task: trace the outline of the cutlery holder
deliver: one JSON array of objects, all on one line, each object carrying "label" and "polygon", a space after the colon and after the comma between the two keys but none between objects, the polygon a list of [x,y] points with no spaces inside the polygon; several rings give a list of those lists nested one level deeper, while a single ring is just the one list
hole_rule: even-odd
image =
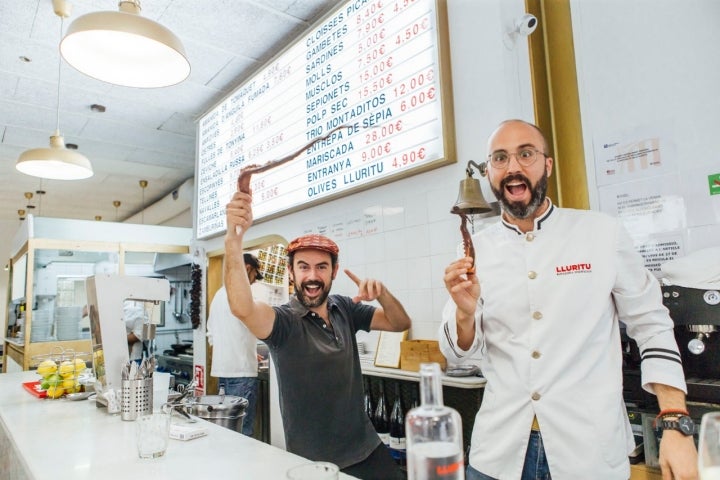
[{"label": "cutlery holder", "polygon": [[134,380],[122,380],[121,420],[134,421],[138,416],[152,413],[153,409],[153,380],[151,376],[149,378]]}]

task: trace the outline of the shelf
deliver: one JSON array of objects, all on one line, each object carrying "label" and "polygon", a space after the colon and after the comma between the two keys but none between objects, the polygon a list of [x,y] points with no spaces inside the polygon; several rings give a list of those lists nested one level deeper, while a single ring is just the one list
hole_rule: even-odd
[{"label": "shelf", "polygon": [[10,344],[12,344],[18,347],[24,347],[24,340],[16,338],[6,337],[5,336],[5,341]]},{"label": "shelf", "polygon": [[[366,375],[402,380],[419,382],[419,372],[410,371],[391,368],[371,366],[361,363],[362,373]],[[474,376],[464,377],[451,377],[443,374],[442,383],[445,386],[467,389],[483,388],[488,381],[483,377]]]}]

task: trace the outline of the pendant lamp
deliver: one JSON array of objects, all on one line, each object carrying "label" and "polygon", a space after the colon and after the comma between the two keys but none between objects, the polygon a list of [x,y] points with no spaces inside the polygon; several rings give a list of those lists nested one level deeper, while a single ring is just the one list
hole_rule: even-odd
[{"label": "pendant lamp", "polygon": [[149,19],[140,16],[140,0],[120,0],[119,11],[107,11],[90,13],[79,17],[70,25],[60,45],[61,54],[69,64],[84,74],[105,82],[121,86],[144,88],[166,87],[180,83],[187,78],[190,72],[190,65],[181,41],[167,28]]},{"label": "pendant lamp", "polygon": [[[67,149],[63,138],[59,131],[60,93],[62,60],[59,56],[58,85],[56,123],[56,130],[50,138],[50,147],[38,148],[27,150],[20,155],[16,163],[16,169],[21,172],[32,176],[49,179],[68,180],[84,179],[93,176],[93,171],[90,161],[84,156],[76,151]],[[62,30],[63,18],[69,16],[70,6],[63,0],[53,0],[53,6],[55,13],[61,18],[60,29],[60,37],[62,37]]]}]

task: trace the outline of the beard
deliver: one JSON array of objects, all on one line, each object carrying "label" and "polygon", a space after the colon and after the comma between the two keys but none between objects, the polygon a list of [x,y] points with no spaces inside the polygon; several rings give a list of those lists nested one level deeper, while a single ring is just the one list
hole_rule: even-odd
[{"label": "beard", "polygon": [[[318,307],[324,303],[329,295],[332,284],[332,280],[329,285],[325,286],[324,282],[318,281],[310,281],[299,284],[293,280],[293,282],[296,297],[301,304],[307,308],[311,308]],[[304,293],[305,286],[318,286],[321,290],[321,294],[317,297],[313,299],[309,299]]]},{"label": "beard", "polygon": [[[526,219],[532,216],[543,203],[545,199],[547,190],[547,182],[548,176],[546,170],[534,187],[526,176],[519,174],[512,175],[505,178],[501,181],[499,190],[491,185],[491,188],[495,196],[500,203],[504,211],[514,218],[521,219]],[[509,202],[505,195],[506,185],[513,181],[520,181],[524,183],[531,192],[531,197],[529,203],[525,204],[521,202]]]}]

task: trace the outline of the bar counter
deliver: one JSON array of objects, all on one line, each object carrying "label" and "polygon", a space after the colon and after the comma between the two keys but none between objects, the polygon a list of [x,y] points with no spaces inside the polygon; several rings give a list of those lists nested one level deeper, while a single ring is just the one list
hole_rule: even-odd
[{"label": "bar counter", "polygon": [[[188,478],[222,478],[285,479],[288,468],[308,462],[305,458],[298,456],[204,420],[197,419],[209,428],[207,436],[187,441],[170,439],[166,455],[156,459],[140,459],[137,454],[135,421],[122,421],[119,414],[110,416],[105,408],[98,408],[93,400],[41,399],[34,396],[23,388],[22,384],[40,379],[34,371],[0,374],[0,477],[11,480],[82,480],[86,479],[121,480],[147,478],[158,480]],[[339,479],[355,478],[341,473]]]}]

